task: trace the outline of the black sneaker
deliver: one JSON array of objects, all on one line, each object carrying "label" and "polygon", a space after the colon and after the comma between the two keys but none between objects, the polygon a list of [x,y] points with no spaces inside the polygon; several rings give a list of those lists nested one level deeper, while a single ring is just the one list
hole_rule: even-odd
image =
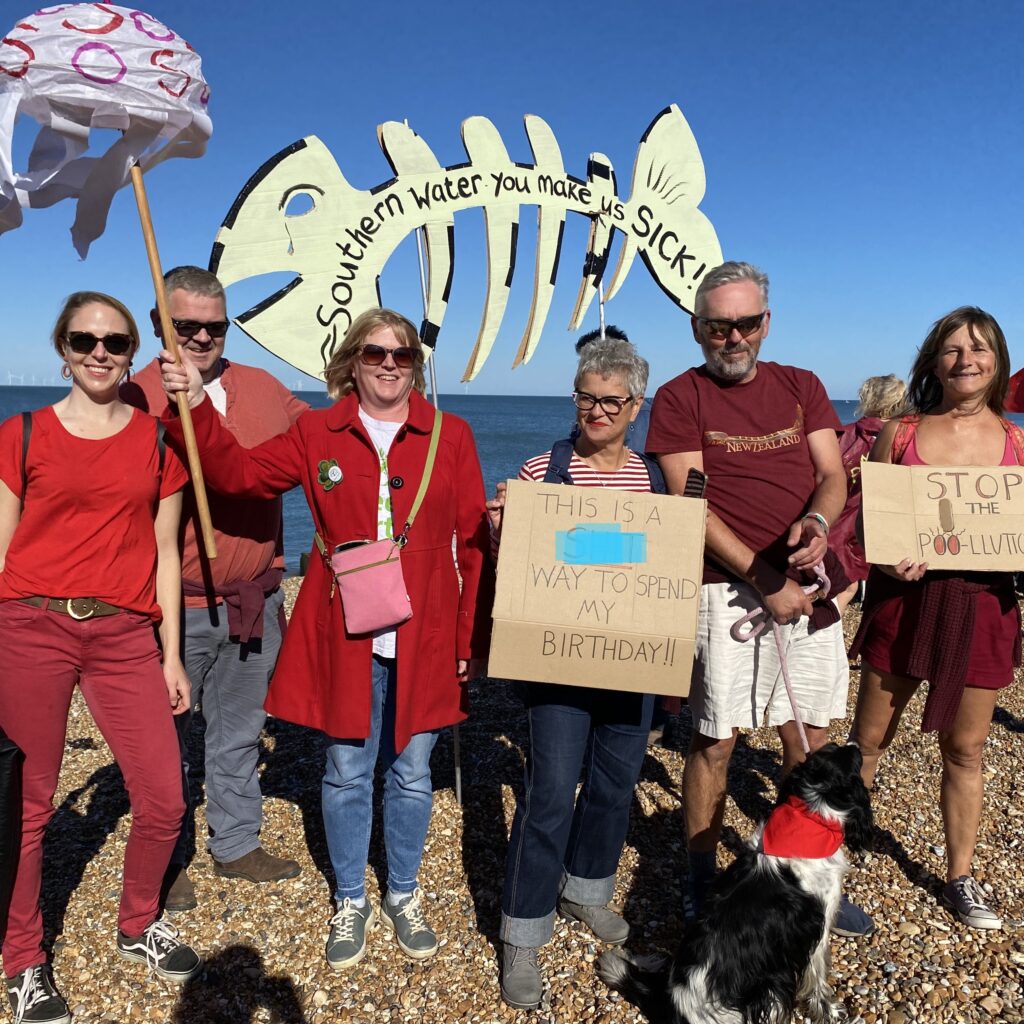
[{"label": "black sneaker", "polygon": [[52,976],[52,972],[48,963],[30,967],[11,978],[6,979],[8,996],[16,1024],[68,1024],[72,1019],[66,1003],[56,988]]},{"label": "black sneaker", "polygon": [[177,984],[184,983],[199,973],[203,962],[192,948],[178,938],[178,929],[166,922],[157,920],[150,924],[138,938],[130,938],[119,930],[117,940],[117,950],[123,958],[147,964],[152,972],[165,979]]}]

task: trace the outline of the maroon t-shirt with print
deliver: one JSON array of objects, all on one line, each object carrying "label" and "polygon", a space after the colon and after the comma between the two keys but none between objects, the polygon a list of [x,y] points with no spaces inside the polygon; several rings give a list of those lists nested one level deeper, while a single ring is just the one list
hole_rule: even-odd
[{"label": "maroon t-shirt with print", "polygon": [[[812,372],[770,362],[758,362],[756,376],[746,384],[718,380],[704,366],[690,369],[659,388],[653,401],[646,451],[659,454],[701,451],[708,480],[706,495],[711,508],[742,541],[780,572],[785,571],[790,550],[785,542],[791,525],[805,512],[817,484],[806,435],[822,429],[837,430],[841,424],[821,383]],[[733,578],[716,565],[706,561],[703,582],[727,582]]]}]

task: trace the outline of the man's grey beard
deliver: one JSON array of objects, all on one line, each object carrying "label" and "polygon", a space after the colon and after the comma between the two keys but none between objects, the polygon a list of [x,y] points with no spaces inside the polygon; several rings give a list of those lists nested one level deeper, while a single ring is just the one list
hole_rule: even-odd
[{"label": "man's grey beard", "polygon": [[729,381],[741,379],[751,372],[757,361],[757,352],[746,345],[744,349],[733,349],[733,352],[745,351],[749,359],[742,363],[738,363],[725,360],[722,356],[722,350],[712,350],[704,348],[706,366],[710,373],[717,378]]}]

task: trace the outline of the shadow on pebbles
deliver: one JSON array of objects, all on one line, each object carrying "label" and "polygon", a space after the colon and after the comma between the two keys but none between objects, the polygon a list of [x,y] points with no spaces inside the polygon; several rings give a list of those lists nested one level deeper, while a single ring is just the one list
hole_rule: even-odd
[{"label": "shadow on pebbles", "polygon": [[[445,731],[434,754],[435,804],[420,878],[426,909],[441,941],[437,955],[421,964],[409,961],[385,929],[374,932],[365,960],[346,972],[331,972],[323,958],[333,881],[318,808],[323,743],[318,734],[270,720],[263,736],[264,844],[272,852],[298,858],[304,870],[296,880],[262,886],[216,877],[206,851],[197,852],[191,867],[200,907],[172,920],[206,960],[205,975],[179,990],[147,975],[144,967],[118,959],[114,944],[121,867],[130,814],[119,771],[79,697],[74,701],[55,816],[45,846],[44,916],[58,981],[79,1023],[159,1021],[187,1024],[431,1022],[547,1021],[604,1024],[644,1020],[635,1007],[608,991],[593,972],[601,947],[583,927],[558,921],[553,940],[539,955],[548,986],[542,1008],[530,1013],[505,1008],[498,993],[496,944],[507,832],[522,771],[523,717],[510,685],[499,680],[478,680],[472,687],[473,717],[460,728],[463,806],[455,802],[452,730]],[[943,832],[937,801],[940,768],[935,739],[918,731],[922,701],[916,698],[880,772],[874,803],[879,833],[874,852],[859,859],[846,891],[875,918],[877,929],[870,939],[833,941],[832,966],[837,995],[854,1020],[895,1024],[911,1021],[1024,1021],[1024,844],[1024,691],[1019,680],[1000,699],[985,757],[986,801],[975,862],[977,874],[1006,922],[1001,932],[970,931],[955,921],[940,902],[944,865]],[[645,759],[614,899],[634,928],[628,948],[635,953],[673,949],[682,925],[681,885],[685,866],[680,786],[690,727],[686,711]],[[732,766],[720,864],[725,865],[772,800],[781,757],[773,731],[763,729],[741,738]],[[379,830],[371,841],[370,898],[377,902],[386,877]],[[848,721],[835,724],[833,739],[846,739]],[[194,735],[193,763],[202,765],[201,741]],[[849,711],[853,710],[858,674],[853,670]],[[202,806],[195,815],[201,835],[205,827]],[[201,794],[202,771],[193,771]]]}]

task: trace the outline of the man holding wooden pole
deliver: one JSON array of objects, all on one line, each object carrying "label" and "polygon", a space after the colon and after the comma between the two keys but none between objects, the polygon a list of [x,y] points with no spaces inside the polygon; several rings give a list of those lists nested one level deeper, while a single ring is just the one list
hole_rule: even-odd
[{"label": "man holding wooden pole", "polygon": [[[262,883],[295,877],[301,872],[298,862],[270,854],[261,846],[262,798],[258,776],[259,738],[266,718],[263,704],[282,639],[283,593],[279,587],[284,568],[281,500],[230,499],[212,493],[210,507],[218,555],[215,561],[206,557],[188,499],[183,517],[184,662],[193,686],[193,708],[202,703],[205,725],[208,844],[218,875]],[[226,360],[223,355],[228,327],[225,293],[215,274],[197,267],[187,266],[170,269],[163,277],[170,320],[182,358],[198,366],[207,392],[229,429],[245,446],[253,446],[287,429],[308,407],[265,371]],[[197,906],[194,887],[185,867],[194,819],[189,811],[165,881],[165,908],[180,912]],[[160,417],[168,405],[155,359],[122,389],[124,399]],[[178,716],[187,798],[187,735],[192,713]],[[151,315],[156,337],[165,337],[157,309]]]}]

